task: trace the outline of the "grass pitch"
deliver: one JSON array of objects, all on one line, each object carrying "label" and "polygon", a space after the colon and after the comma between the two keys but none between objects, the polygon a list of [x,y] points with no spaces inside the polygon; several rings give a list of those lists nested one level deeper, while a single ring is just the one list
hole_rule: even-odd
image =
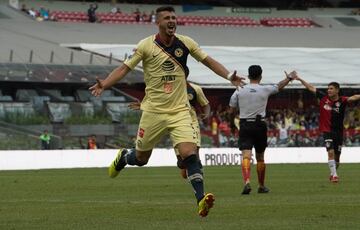
[{"label": "grass pitch", "polygon": [[339,171],[340,177],[340,184],[330,184],[328,180],[328,169],[326,164],[267,165],[267,185],[272,191],[268,194],[257,194],[256,168],[252,167],[252,194],[245,196],[240,194],[242,190],[241,169],[235,166],[205,167],[205,183],[206,191],[213,192],[216,199],[214,207],[206,218],[198,218],[194,195],[190,185],[180,177],[178,169],[174,167],[150,168],[127,168],[115,179],[107,178],[107,169],[78,169],[19,171],[0,171],[0,229],[121,229],[125,230],[136,229],[207,229],[227,230],[232,229],[277,229],[360,229],[360,164],[342,164]]}]

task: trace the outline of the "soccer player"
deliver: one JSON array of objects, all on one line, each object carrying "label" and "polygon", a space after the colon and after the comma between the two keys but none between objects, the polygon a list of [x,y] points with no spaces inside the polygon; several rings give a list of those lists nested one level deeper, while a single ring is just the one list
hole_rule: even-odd
[{"label": "soccer player", "polygon": [[231,97],[229,105],[230,107],[230,113],[233,113],[237,107],[240,112],[240,119],[239,140],[238,138],[239,148],[242,153],[242,173],[245,186],[243,189],[242,194],[250,194],[251,191],[250,180],[251,158],[253,146],[255,148],[257,164],[258,188],[258,193],[268,193],[270,190],[265,185],[265,172],[266,166],[264,160],[264,153],[267,146],[267,126],[265,122],[266,107],[269,96],[276,93],[281,90],[291,81],[294,76],[294,71],[289,74],[285,72],[286,78],[277,84],[271,85],[261,85],[260,82],[262,78],[262,68],[258,65],[251,65],[248,70],[248,77],[251,83],[246,85],[242,88],[238,88]]},{"label": "soccer player", "polygon": [[329,82],[327,90],[327,94],[323,92],[316,89],[315,87],[304,80],[296,73],[296,79],[300,81],[309,91],[315,94],[319,101],[320,112],[319,123],[319,128],[320,132],[322,132],[325,144],[326,149],[328,154],[328,164],[330,171],[330,175],[329,180],[333,183],[339,183],[339,177],[337,174],[337,169],[340,164],[340,160],[341,150],[343,142],[343,130],[344,126],[343,122],[344,118],[345,110],[348,104],[349,103],[354,102],[360,100],[360,94],[348,97],[339,95],[340,87],[339,83],[335,82]]},{"label": "soccer player", "polygon": [[[194,127],[197,139],[197,151],[196,149],[198,161],[201,169],[202,169],[202,165],[199,156],[199,152],[201,145],[201,135],[200,128],[196,111],[195,107],[198,103],[199,106],[200,104],[201,112],[199,115],[200,119],[204,120],[208,118],[209,118],[211,110],[208,99],[206,97],[201,87],[193,83],[187,82],[187,93],[189,102],[191,106],[190,115],[191,113],[192,122],[192,126]],[[175,152],[178,160],[177,164],[178,166],[181,170],[181,174],[183,178],[187,178],[187,173],[186,166],[183,161],[181,157],[177,148],[175,148]]]},{"label": "soccer player", "polygon": [[143,65],[145,86],[145,96],[141,104],[142,114],[138,130],[135,150],[120,149],[117,156],[109,168],[109,177],[116,177],[127,164],[141,166],[146,165],[156,144],[165,133],[169,132],[173,147],[177,148],[187,170],[188,178],[194,190],[198,206],[198,214],[203,217],[207,216],[214,203],[214,195],[210,193],[204,193],[203,177],[196,153],[196,136],[189,111],[190,107],[186,91],[186,76],[190,73],[186,63],[189,54],[209,68],[218,75],[229,80],[235,85],[243,85],[243,78],[236,75],[236,71],[230,72],[221,64],[203,52],[195,41],[187,36],[176,34],[176,15],[173,7],[161,7],[156,10],[156,23],[159,30],[158,34],[149,36],[139,42],[133,54],[120,66],[114,69],[104,81],[97,80],[96,84],[89,88],[94,96],[99,96],[103,91],[122,79],[142,60]]},{"label": "soccer player", "polygon": [[[207,119],[210,114],[210,107],[208,99],[205,96],[201,87],[193,83],[187,82],[187,93],[189,101],[191,108],[190,112],[192,120],[192,125],[197,133],[195,133],[197,140],[197,155],[201,170],[202,166],[199,156],[199,150],[201,146],[201,135],[200,128],[197,116],[195,107],[197,104],[200,105],[201,110],[200,119]],[[177,148],[174,148],[177,159],[177,165],[180,169],[181,173],[179,174],[186,180],[187,176],[186,168],[181,157]],[[129,104],[129,108],[133,110],[140,110],[141,102],[133,102]]]}]

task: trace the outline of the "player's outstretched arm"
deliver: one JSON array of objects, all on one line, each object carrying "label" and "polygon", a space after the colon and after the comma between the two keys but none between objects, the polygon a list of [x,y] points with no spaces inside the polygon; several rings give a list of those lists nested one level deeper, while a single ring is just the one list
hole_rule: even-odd
[{"label": "player's outstretched arm", "polygon": [[283,89],[283,88],[289,84],[289,82],[290,82],[296,78],[296,71],[291,71],[293,72],[288,73],[285,71],[284,71],[286,78],[278,83],[278,87],[279,91]]},{"label": "player's outstretched arm", "polygon": [[360,94],[356,94],[358,95],[355,95],[348,97],[347,101],[351,103],[351,102],[355,102],[360,100]]},{"label": "player's outstretched arm", "polygon": [[131,69],[127,66],[123,64],[123,65],[120,66],[116,68],[108,75],[106,79],[102,80],[96,79],[96,84],[95,84],[89,88],[93,96],[100,96],[104,90],[110,87],[115,84],[123,78],[125,77],[128,72],[130,72]]},{"label": "player's outstretched arm", "polygon": [[223,78],[231,81],[233,85],[238,86],[242,86],[246,83],[244,81],[245,79],[245,78],[238,76],[235,71],[232,73],[226,69],[223,65],[214,59],[209,56],[208,56],[201,62],[215,73]]},{"label": "player's outstretched arm", "polygon": [[296,73],[296,77],[295,80],[297,80],[301,82],[305,87],[306,89],[313,93],[316,93],[316,87],[315,87],[309,83],[304,80],[295,72]]}]

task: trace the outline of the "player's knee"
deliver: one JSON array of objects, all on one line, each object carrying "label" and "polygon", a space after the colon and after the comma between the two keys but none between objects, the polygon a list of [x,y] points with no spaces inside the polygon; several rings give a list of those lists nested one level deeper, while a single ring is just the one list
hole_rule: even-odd
[{"label": "player's knee", "polygon": [[179,143],[177,147],[179,151],[179,155],[184,159],[194,154],[195,154],[196,150],[196,144],[192,143]]},{"label": "player's knee", "polygon": [[243,152],[242,154],[242,158],[245,159],[251,160],[251,152],[249,153],[245,152],[247,153]]},{"label": "player's knee", "polygon": [[185,169],[186,168],[182,159],[178,154],[177,157],[177,167],[181,169]]}]

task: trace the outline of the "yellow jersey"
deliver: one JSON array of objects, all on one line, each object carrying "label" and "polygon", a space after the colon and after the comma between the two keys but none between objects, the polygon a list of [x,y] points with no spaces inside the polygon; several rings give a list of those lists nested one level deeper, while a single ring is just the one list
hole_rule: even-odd
[{"label": "yellow jersey", "polygon": [[181,111],[190,109],[187,93],[186,78],[189,74],[189,70],[186,64],[188,55],[190,55],[200,62],[205,59],[207,55],[194,40],[187,36],[176,34],[172,45],[168,47],[161,42],[159,35],[152,35],[140,41],[137,46],[132,55],[123,63],[133,70],[137,64],[142,61],[145,85],[145,96],[141,104],[141,110],[150,112],[161,113],[175,113]]},{"label": "yellow jersey", "polygon": [[202,107],[210,103],[204,94],[203,91],[201,87],[193,83],[188,83],[187,89],[188,99],[191,106],[190,114],[191,114],[192,119],[197,121],[197,116],[195,108],[195,105],[198,104]]}]

